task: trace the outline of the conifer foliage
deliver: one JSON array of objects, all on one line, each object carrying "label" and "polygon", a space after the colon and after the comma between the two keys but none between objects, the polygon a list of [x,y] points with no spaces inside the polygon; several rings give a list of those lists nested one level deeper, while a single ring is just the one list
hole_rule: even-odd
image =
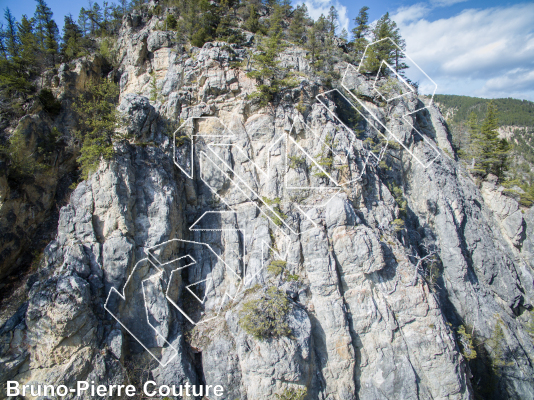
[{"label": "conifer foliage", "polygon": [[[281,65],[281,54],[291,43],[306,50],[313,74],[326,86],[332,86],[340,72],[335,67],[341,61],[354,61],[361,57],[368,42],[390,36],[403,49],[404,43],[395,24],[387,14],[374,26],[369,26],[368,7],[362,7],[357,17],[352,41],[340,24],[336,7],[331,7],[327,13],[314,20],[310,17],[305,3],[294,7],[289,0],[160,0],[157,4],[142,0],[120,0],[118,5],[106,0],[89,0],[76,17],[69,15],[65,16],[61,34],[46,0],[35,0],[35,11],[33,17],[24,15],[18,23],[10,10],[6,9],[4,15],[5,22],[0,29],[0,129],[31,110],[34,104],[40,104],[49,117],[54,118],[62,111],[62,104],[54,95],[52,88],[42,87],[50,80],[43,79],[44,73],[48,76],[63,63],[69,63],[82,56],[98,53],[106,59],[112,68],[116,67],[113,49],[113,45],[122,23],[123,14],[131,12],[143,17],[143,24],[156,17],[155,29],[175,32],[176,43],[191,47],[202,47],[208,41],[221,41],[249,47],[246,69],[248,76],[257,81],[257,91],[251,96],[258,98],[260,107],[281,101],[283,94],[297,84],[294,75]],[[90,172],[101,157],[108,158],[113,154],[113,142],[118,121],[115,111],[118,89],[114,83],[103,79],[98,85],[92,84],[79,96],[73,109],[77,114],[79,125],[78,137],[81,148],[80,162],[84,173]],[[401,55],[394,47],[382,46],[367,61],[373,71],[388,75],[389,71],[380,69],[379,60],[386,59],[399,71],[405,68]]]}]

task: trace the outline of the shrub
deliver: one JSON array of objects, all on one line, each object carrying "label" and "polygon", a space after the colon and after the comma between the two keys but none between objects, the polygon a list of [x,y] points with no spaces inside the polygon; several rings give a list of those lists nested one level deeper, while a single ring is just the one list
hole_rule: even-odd
[{"label": "shrub", "polygon": [[304,168],[305,168],[306,164],[304,157],[294,156],[289,156],[289,168],[293,169],[297,169],[301,167]]},{"label": "shrub", "polygon": [[287,280],[290,281],[298,281],[300,278],[301,277],[297,274],[287,274]]},{"label": "shrub", "polygon": [[472,335],[466,332],[465,328],[462,324],[458,329],[459,339],[464,357],[469,361],[474,359],[478,356],[473,345]]},{"label": "shrub", "polygon": [[270,273],[276,276],[281,274],[287,264],[287,262],[282,260],[274,260],[268,265],[267,270]]},{"label": "shrub", "polygon": [[167,14],[166,20],[165,21],[165,25],[166,29],[175,30],[177,26],[177,21],[174,15],[172,14]]},{"label": "shrub", "polygon": [[398,232],[402,230],[403,229],[405,224],[403,220],[401,219],[395,219],[391,224],[394,231],[394,232]]},{"label": "shrub", "polygon": [[119,90],[116,84],[107,80],[102,80],[99,82],[92,82],[87,85],[87,90],[78,97],[73,107],[78,116],[79,125],[79,129],[76,135],[78,139],[82,140],[81,154],[78,160],[82,169],[82,173],[85,177],[97,167],[101,159],[110,159],[114,156],[113,139],[118,137],[116,132],[119,125],[120,118],[115,106],[118,99]]},{"label": "shrub", "polygon": [[502,327],[504,323],[500,317],[498,317],[495,327],[490,338],[487,342],[492,351],[492,368],[496,376],[500,376],[502,368],[513,365],[513,362],[506,362],[507,356],[505,352],[506,341]]},{"label": "shrub", "polygon": [[290,388],[285,390],[282,394],[275,394],[277,400],[303,400],[305,397],[307,393],[307,389],[305,388],[293,389],[295,388]]},{"label": "shrub", "polygon": [[270,199],[262,196],[262,201],[271,208],[266,211],[266,215],[278,226],[282,226],[283,222],[287,217],[287,215],[283,213],[280,209],[280,204],[281,200],[280,198]]},{"label": "shrub", "polygon": [[264,339],[281,337],[290,335],[291,331],[286,321],[288,313],[290,309],[289,301],[284,293],[274,286],[268,288],[262,297],[258,299],[245,302],[239,313],[239,324],[247,333],[260,340]]},{"label": "shrub", "polygon": [[25,178],[32,177],[35,173],[44,168],[44,165],[38,163],[30,153],[30,149],[27,147],[25,138],[20,131],[16,130],[10,138],[6,147],[0,146],[0,152],[6,156],[8,165],[7,172],[8,176],[16,182]]}]

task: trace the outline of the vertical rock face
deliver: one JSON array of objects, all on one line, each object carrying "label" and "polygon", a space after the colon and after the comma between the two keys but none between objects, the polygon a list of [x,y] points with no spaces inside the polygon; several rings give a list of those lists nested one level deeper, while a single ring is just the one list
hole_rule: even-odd
[{"label": "vertical rock face", "polygon": [[[504,196],[495,183],[485,182],[480,190],[457,162],[443,153],[426,169],[398,145],[388,149],[381,166],[366,163],[365,141],[355,138],[336,118],[336,105],[328,104],[329,110],[314,101],[320,84],[304,78],[278,105],[264,110],[246,98],[256,86],[241,70],[231,69],[229,62],[243,60],[245,49],[212,42],[187,54],[165,33],[125,25],[118,42],[121,76],[121,110],[133,143],[116,143],[116,157],[79,184],[61,211],[56,239],[46,247],[45,258],[26,303],[0,330],[0,379],[49,384],[89,380],[105,384],[124,383],[133,376],[131,360],[160,384],[221,384],[228,399],[271,399],[289,388],[306,387],[308,399],[471,399],[486,384],[496,398],[534,398],[534,349],[526,328],[533,299],[533,210],[522,210],[514,200]],[[267,286],[279,286],[289,297],[288,336],[255,339],[240,323],[241,310]],[[413,123],[429,142],[453,153],[439,109],[417,111]],[[413,155],[430,156],[411,126],[388,117],[388,127]],[[293,48],[282,55],[283,65],[305,73],[310,72],[304,52]],[[401,116],[420,108],[421,100],[411,94],[396,102],[394,112]],[[476,337],[477,361],[467,363],[468,345],[458,328],[462,325]],[[372,100],[372,82],[360,75],[353,83]],[[302,115],[294,106],[304,97],[309,107]],[[276,260],[283,266],[279,276],[267,267]],[[359,128],[369,136],[377,133],[363,120]],[[384,121],[388,112],[370,104]],[[473,375],[488,378],[488,384],[472,380]],[[151,76],[156,76],[156,94],[151,83]]]}]

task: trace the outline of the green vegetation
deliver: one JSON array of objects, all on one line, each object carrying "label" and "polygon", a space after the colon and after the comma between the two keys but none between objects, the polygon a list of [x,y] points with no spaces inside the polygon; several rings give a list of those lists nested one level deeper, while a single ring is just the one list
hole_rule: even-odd
[{"label": "green vegetation", "polygon": [[280,394],[275,394],[277,400],[303,400],[306,396],[307,392],[306,388],[289,388],[285,390],[284,391],[284,392]]},{"label": "green vegetation", "polygon": [[402,230],[404,228],[405,224],[405,222],[401,219],[394,219],[396,220],[392,221],[391,225],[394,232],[398,232]]},{"label": "green vegetation", "polygon": [[261,298],[245,302],[242,308],[239,312],[239,324],[247,333],[260,340],[271,338],[276,338],[290,335],[291,331],[286,321],[290,308],[289,301],[284,293],[277,288],[273,286],[268,288]]},{"label": "green vegetation", "polygon": [[499,126],[521,126],[534,128],[534,102],[523,100],[508,98],[495,99],[491,100],[487,99],[466,96],[452,95],[443,95],[439,94],[434,96],[434,101],[439,104],[449,124],[456,124],[465,123],[469,118],[471,112],[474,112],[478,120],[483,119],[487,112],[488,103],[493,102],[499,111]]},{"label": "green vegetation", "polygon": [[459,336],[459,340],[464,357],[469,361],[474,360],[477,356],[473,343],[472,335],[466,332],[466,328],[462,325],[458,328],[457,332]]},{"label": "green vegetation", "polygon": [[[332,138],[330,135],[326,135],[326,136],[319,152],[319,154],[315,159],[316,163],[323,169],[329,173],[332,169],[334,160],[334,156],[331,147],[330,148],[329,143],[331,146]],[[324,178],[328,175],[320,169],[316,168],[318,170],[314,174],[315,177]]]},{"label": "green vegetation", "polygon": [[[508,98],[491,100],[464,96],[442,95],[436,95],[434,99],[446,117],[452,136],[454,146],[459,156],[476,175],[483,176],[491,171],[500,175],[503,185],[510,188],[517,185],[526,193],[507,192],[511,194],[516,194],[523,206],[530,207],[534,202],[534,102]],[[490,135],[490,142],[485,144],[489,126],[494,133],[500,127],[506,127],[511,131],[506,144],[499,141],[494,135]],[[493,116],[490,124],[486,120],[490,114],[495,112],[496,107],[498,114]],[[476,159],[482,151],[486,151],[485,160]]]},{"label": "green vegetation", "polygon": [[[371,32],[372,42],[382,41],[370,47],[363,62],[361,70],[367,73],[375,75],[379,73],[386,76],[391,73],[385,68],[381,67],[382,60],[386,60],[388,64],[394,68],[396,73],[400,73],[408,67],[403,61],[404,57],[403,51],[407,48],[405,42],[401,37],[399,29],[394,21],[392,21],[388,13],[387,13],[379,19]],[[367,43],[364,35],[368,33],[367,20],[367,11],[364,6],[360,11],[360,15],[354,20],[357,24],[356,28],[356,33],[359,37],[355,44],[355,55],[362,53]]]},{"label": "green vegetation", "polygon": [[116,105],[118,99],[119,89],[116,84],[103,78],[102,80],[88,83],[85,92],[79,95],[73,107],[78,115],[79,129],[77,133],[77,138],[82,141],[81,154],[78,160],[84,177],[97,168],[99,163],[102,158],[109,159],[114,155],[113,142],[118,136],[116,132],[119,125],[120,120]]},{"label": "green vegetation", "polygon": [[283,271],[287,264],[287,262],[282,260],[273,260],[267,267],[267,271],[271,274],[276,276],[280,275]]},{"label": "green vegetation", "polygon": [[289,168],[294,169],[305,168],[306,164],[305,159],[304,157],[294,156],[289,156]]},{"label": "green vegetation", "polygon": [[277,226],[281,226],[283,224],[283,220],[287,219],[287,215],[282,212],[280,208],[280,204],[281,200],[280,198],[270,199],[266,197],[262,197],[262,201],[270,207],[267,209],[266,214]]},{"label": "green vegetation", "polygon": [[503,368],[507,366],[513,365],[513,363],[507,361],[507,354],[505,354],[505,347],[506,341],[504,336],[503,325],[504,323],[499,316],[491,336],[487,343],[492,351],[492,356],[491,358],[493,371],[496,376],[500,376]]},{"label": "green vegetation", "polygon": [[284,50],[287,46],[282,39],[282,29],[278,20],[272,23],[267,37],[262,40],[258,47],[258,53],[253,56],[253,70],[247,73],[247,76],[254,79],[258,82],[258,91],[250,95],[251,98],[258,98],[262,107],[273,101],[275,95],[285,89],[295,86],[295,82],[290,76],[287,69],[279,66],[280,62],[276,58],[280,52]]},{"label": "green vegetation", "polygon": [[44,166],[36,161],[34,156],[31,152],[26,143],[24,136],[17,130],[9,139],[7,145],[0,147],[0,154],[4,155],[7,158],[8,162],[7,174],[9,178],[15,181],[19,181],[25,178],[32,177],[37,171],[42,169]]},{"label": "green vegetation", "polygon": [[400,214],[401,216],[405,216],[407,212],[407,201],[404,196],[404,194],[402,188],[398,186],[393,182],[389,182],[387,185],[396,202],[399,207]]}]

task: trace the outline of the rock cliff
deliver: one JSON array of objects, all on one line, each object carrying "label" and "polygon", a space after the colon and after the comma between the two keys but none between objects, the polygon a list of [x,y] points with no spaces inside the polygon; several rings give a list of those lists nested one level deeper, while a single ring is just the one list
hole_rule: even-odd
[{"label": "rock cliff", "polygon": [[[226,399],[270,399],[291,388],[306,387],[308,399],[413,399],[534,398],[534,346],[529,332],[534,295],[534,209],[524,209],[491,179],[478,185],[454,157],[447,128],[440,111],[423,96],[408,94],[384,105],[372,89],[374,79],[355,73],[333,87],[357,105],[347,88],[375,113],[377,123],[363,110],[348,110],[311,73],[305,51],[293,46],[280,55],[281,64],[297,73],[298,83],[273,105],[262,107],[248,96],[256,90],[256,84],[237,63],[249,58],[255,47],[241,47],[216,41],[189,50],[175,43],[172,33],[156,30],[157,17],[140,24],[138,15],[126,18],[116,45],[118,63],[113,74],[120,79],[120,106],[131,139],[115,143],[116,156],[78,185],[61,209],[56,236],[48,245],[25,302],[0,329],[0,383],[12,378],[24,383],[71,384],[80,379],[106,384],[138,383],[151,377],[160,384],[200,383],[223,386]],[[239,321],[247,302],[261,297],[273,285],[287,294],[289,336],[259,339],[248,333]],[[89,68],[72,70],[68,90],[81,90]],[[18,129],[39,130],[39,116],[23,118]],[[359,117],[354,129],[348,129],[342,121],[348,111]],[[66,90],[66,73],[60,67],[57,92]],[[36,200],[47,210],[54,198],[41,195]],[[29,222],[15,212],[13,224],[19,227]],[[272,273],[273,260],[283,267],[280,274]],[[340,61],[335,68],[343,74],[348,65]],[[31,196],[16,207],[32,205]],[[5,201],[0,208],[4,214],[11,204]]]}]

